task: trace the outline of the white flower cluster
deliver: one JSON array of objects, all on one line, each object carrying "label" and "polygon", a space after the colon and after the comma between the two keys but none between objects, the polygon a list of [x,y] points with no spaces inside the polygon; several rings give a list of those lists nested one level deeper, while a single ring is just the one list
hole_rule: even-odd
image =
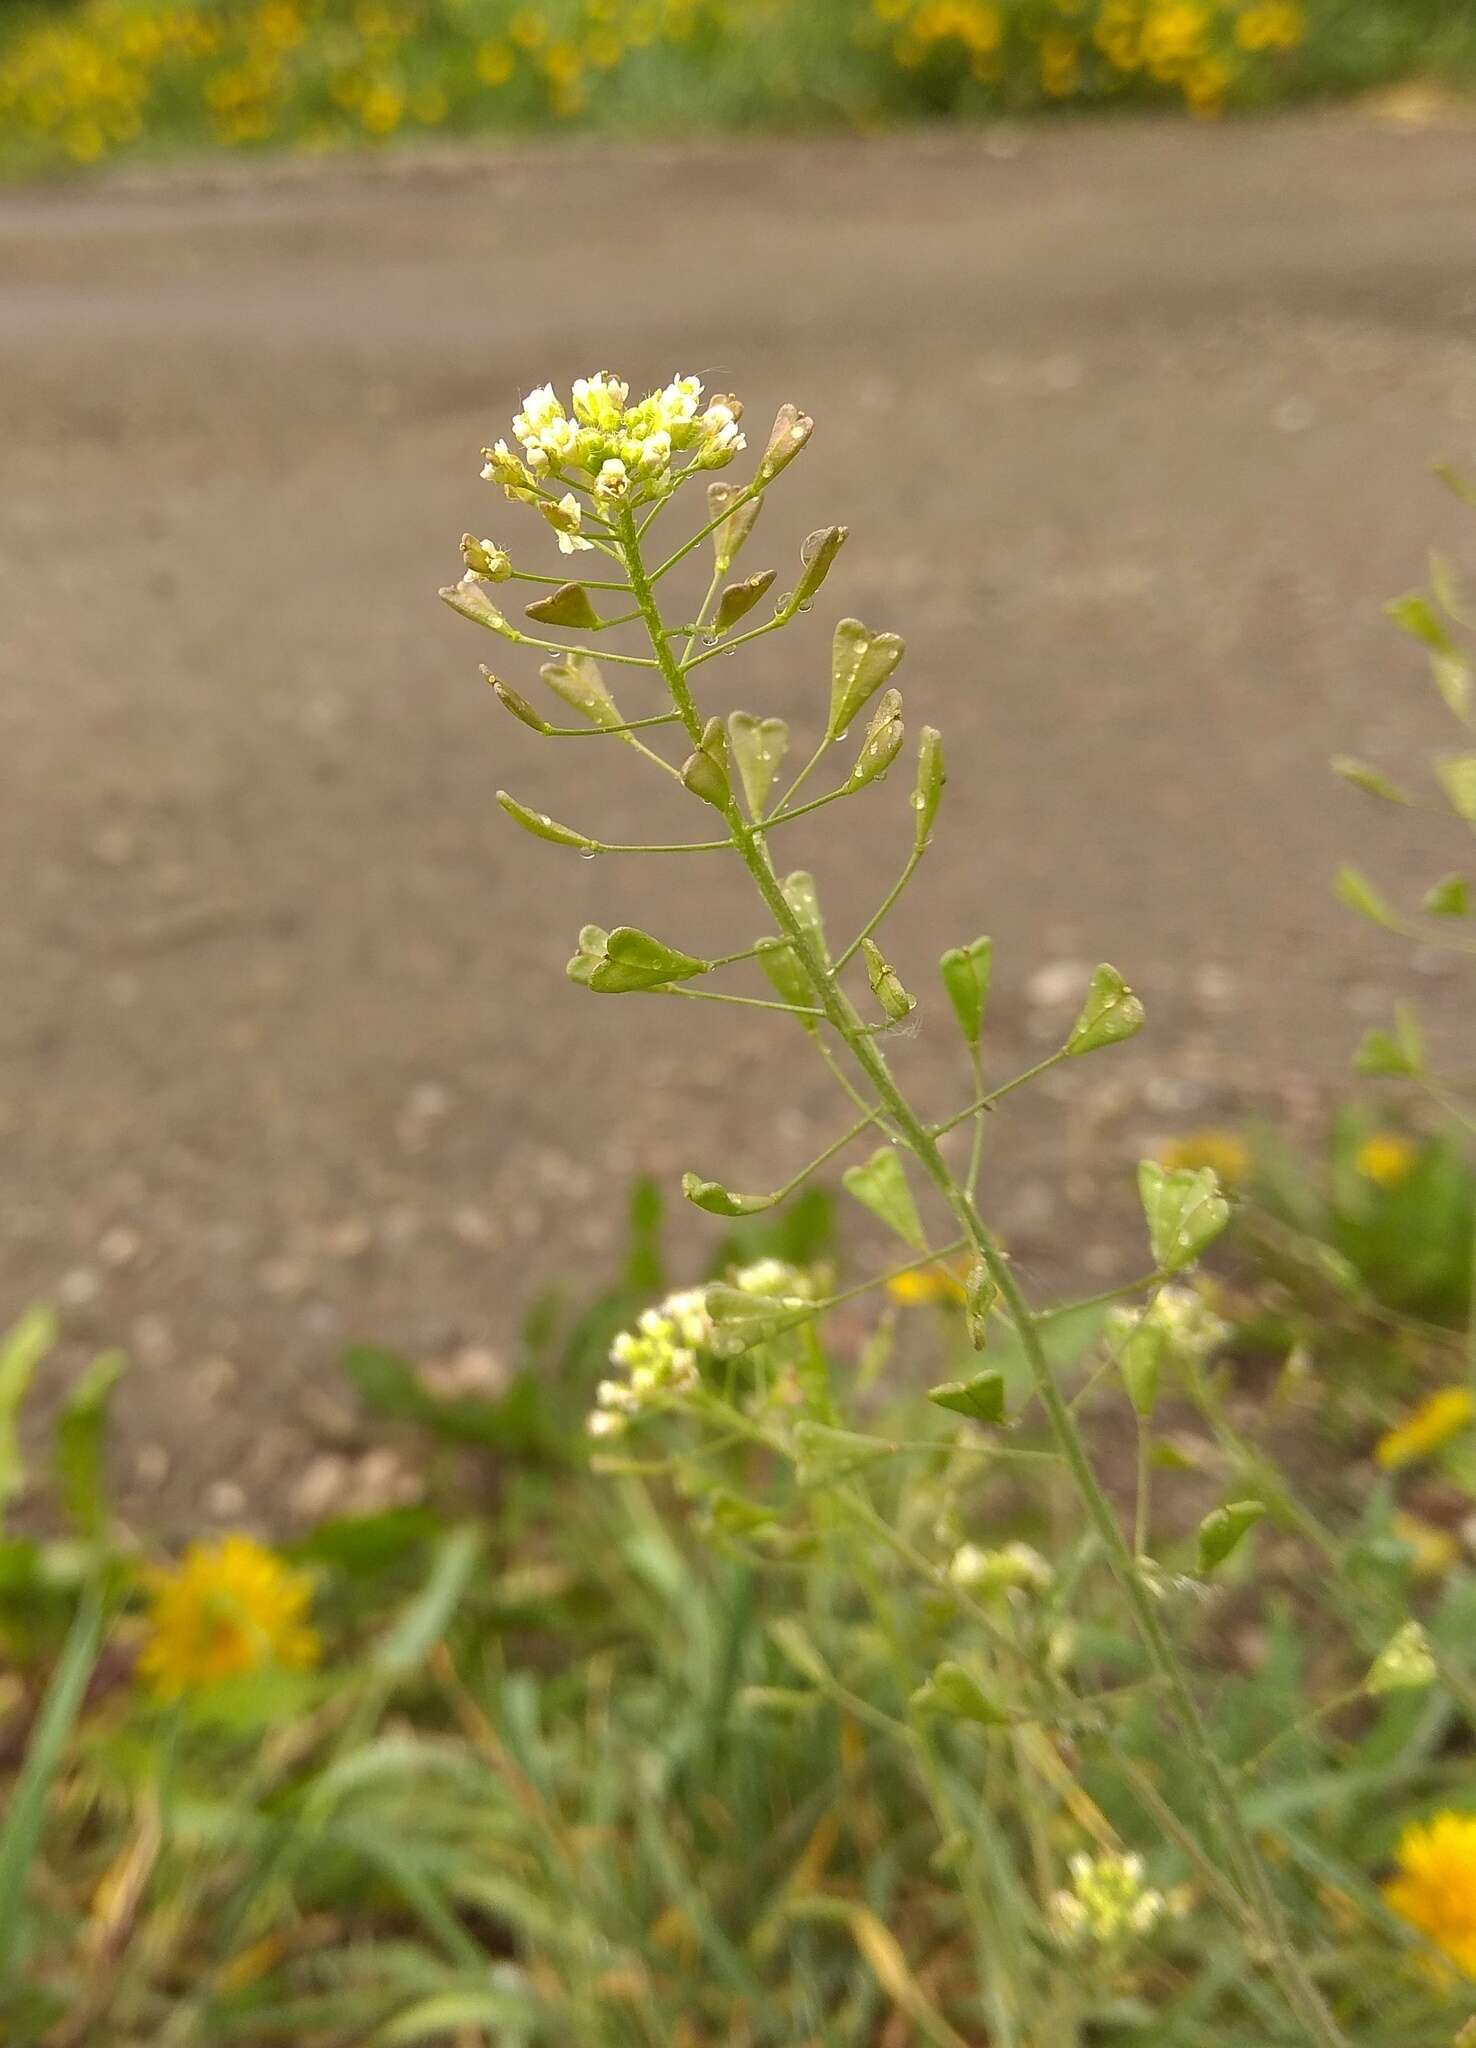
[{"label": "white flower cluster", "polygon": [[955,1551],[948,1567],[948,1575],[955,1584],[969,1591],[988,1596],[1047,1592],[1055,1579],[1052,1567],[1040,1553],[1024,1542],[1014,1541],[1000,1548],[986,1549],[972,1543],[964,1543]]},{"label": "white flower cluster", "polygon": [[664,497],[687,471],[722,467],[747,445],[737,425],[743,408],[735,397],[719,394],[702,403],[703,386],[698,378],[682,375],[630,406],[628,384],[607,372],[574,381],[569,412],[549,384],[530,391],[513,422],[513,433],[525,452],[519,457],[503,439],[484,452],[483,478],[501,484],[509,498],[537,502],[558,533],[563,552],[591,545],[580,533],[583,509],[571,491],[555,504],[545,487],[554,480],[580,485],[606,507]]},{"label": "white flower cluster", "polygon": [[[635,1329],[621,1332],[610,1347],[610,1361],[624,1377],[601,1380],[596,1390],[596,1404],[585,1425],[592,1436],[606,1438],[621,1435],[638,1416],[698,1386],[701,1356],[711,1348],[713,1329],[703,1288],[676,1292],[639,1316]],[[777,1259],[764,1259],[734,1273],[733,1285],[753,1295],[783,1297],[806,1292],[809,1282],[797,1269]]]},{"label": "white flower cluster", "polygon": [[1118,1308],[1109,1313],[1108,1331],[1119,1340],[1140,1327],[1162,1333],[1171,1355],[1192,1363],[1202,1363],[1232,1335],[1232,1326],[1212,1310],[1202,1293],[1192,1287],[1165,1285],[1145,1311]]},{"label": "white flower cluster", "polygon": [[1110,1948],[1149,1934],[1162,1917],[1169,1904],[1163,1893],[1146,1885],[1143,1859],[1137,1855],[1106,1852],[1095,1856],[1081,1852],[1070,1858],[1071,1889],[1058,1891],[1051,1901],[1050,1916],[1058,1937],[1070,1946]]}]

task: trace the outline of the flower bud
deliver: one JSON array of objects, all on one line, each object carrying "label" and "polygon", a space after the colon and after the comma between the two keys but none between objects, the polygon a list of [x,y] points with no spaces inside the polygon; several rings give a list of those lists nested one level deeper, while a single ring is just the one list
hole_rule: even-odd
[{"label": "flower bud", "polygon": [[467,570],[473,575],[493,581],[505,581],[512,573],[510,556],[490,540],[478,540],[470,534],[463,534],[460,545]]}]

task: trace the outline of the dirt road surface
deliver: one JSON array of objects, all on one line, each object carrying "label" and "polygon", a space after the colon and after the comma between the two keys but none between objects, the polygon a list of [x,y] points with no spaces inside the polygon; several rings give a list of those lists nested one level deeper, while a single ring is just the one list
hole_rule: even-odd
[{"label": "dirt road surface", "polygon": [[[1331,904],[1329,875],[1350,854],[1407,896],[1461,858],[1428,818],[1371,810],[1326,773],[1339,750],[1403,766],[1443,733],[1413,651],[1379,619],[1379,600],[1420,578],[1426,545],[1471,546],[1425,463],[1476,444],[1476,136],[1468,126],[1405,134],[1345,116],[1214,130],[1174,124],[621,152],[582,148],[216,177],[181,175],[0,197],[0,1058],[0,1306],[56,1300],[68,1336],[46,1393],[105,1341],[135,1357],[121,1412],[120,1483],[142,1523],[330,1506],[366,1480],[334,1376],[342,1340],[365,1333],[479,1376],[542,1281],[603,1271],[636,1169],[771,1186],[842,1122],[831,1084],[760,1014],[591,996],[561,975],[579,925],[633,920],[710,950],[758,935],[743,881],[717,863],[587,862],[519,836],[493,804],[498,785],[612,840],[690,831],[690,803],[596,746],[547,747],[501,714],[476,673],[495,645],[436,604],[466,526],[534,555],[543,544],[477,476],[477,454],[531,383],[613,364],[638,383],[691,369],[746,396],[752,426],[793,397],[818,417],[817,439],[749,551],[786,571],[807,528],[840,517],[854,534],[815,613],[749,663],[711,664],[715,700],[812,722],[826,694],[828,623],[843,610],[907,635],[909,715],[945,728],[952,778],[931,875],[887,933],[905,980],[930,995],[938,948],[987,929],[1000,945],[990,1067],[1003,1077],[1057,1041],[1093,962],[1117,962],[1146,999],[1151,1029],[994,1120],[989,1201],[1031,1281],[1123,1275],[1130,1162],[1158,1137],[1252,1105],[1305,1119],[1400,987],[1449,1012],[1455,987]],[[853,927],[893,876],[911,822],[897,778],[838,818],[839,846],[794,830],[787,857],[820,868],[834,929]],[[918,1036],[894,1044],[898,1072],[940,1111],[961,1097],[950,1030],[934,1001]]]}]

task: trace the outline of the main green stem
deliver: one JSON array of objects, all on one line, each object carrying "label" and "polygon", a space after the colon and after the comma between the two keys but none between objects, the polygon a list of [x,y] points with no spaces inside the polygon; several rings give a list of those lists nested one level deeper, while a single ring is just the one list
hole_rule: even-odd
[{"label": "main green stem", "polygon": [[[836,981],[832,970],[782,891],[769,857],[762,829],[749,825],[731,794],[724,810],[734,847],[813,988],[818,1004],[875,1091],[878,1102],[982,1259],[1019,1336],[1043,1410],[1076,1489],[1135,1619],[1150,1661],[1163,1683],[1201,1770],[1209,1800],[1284,1996],[1317,2048],[1348,2048],[1348,2044],[1297,1952],[1262,1858],[1240,1811],[1232,1779],[1213,1742],[1197,1699],[1110,1502],[1095,1473],[1081,1433],[1059,1388],[1028,1303],[966,1189],[956,1182],[928,1125],[916,1115],[894,1081],[884,1056]],[[631,514],[625,511],[617,531],[632,591],[671,699],[695,747],[700,741],[702,722],[680,662],[673,651],[644,565]]]}]

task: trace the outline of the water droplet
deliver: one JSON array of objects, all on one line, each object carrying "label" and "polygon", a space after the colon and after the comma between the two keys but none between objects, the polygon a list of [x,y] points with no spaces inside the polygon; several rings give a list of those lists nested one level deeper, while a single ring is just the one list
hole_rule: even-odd
[{"label": "water droplet", "polygon": [[719,636],[716,632],[706,632],[701,637],[701,644],[706,648],[712,648],[717,644]]},{"label": "water droplet", "polygon": [[926,799],[921,792],[914,791],[909,799],[910,805],[914,810],[921,811],[924,807]]},{"label": "water droplet", "polygon": [[725,655],[730,657],[737,652],[736,646],[728,646],[722,650]]},{"label": "water droplet", "polygon": [[790,606],[793,596],[793,591],[784,593],[776,600],[775,615],[778,616],[786,611]]},{"label": "water droplet", "polygon": [[579,849],[581,859],[591,860],[595,859],[598,851],[597,847],[587,846]]},{"label": "water droplet", "polygon": [[802,612],[810,612],[814,607],[814,601],[811,599],[806,599],[800,603],[798,610]]},{"label": "water droplet", "polygon": [[843,742],[847,740],[849,732],[849,726],[841,729],[835,736],[837,743]]},{"label": "water droplet", "polygon": [[800,558],[802,563],[807,565],[813,560],[821,541],[824,537],[823,531],[817,530],[807,535],[800,548]]}]

